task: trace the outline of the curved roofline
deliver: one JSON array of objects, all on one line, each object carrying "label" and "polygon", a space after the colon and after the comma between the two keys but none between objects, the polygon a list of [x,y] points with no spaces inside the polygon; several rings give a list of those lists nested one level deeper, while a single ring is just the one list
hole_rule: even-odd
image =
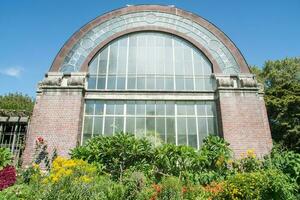
[{"label": "curved roofline", "polygon": [[58,71],[63,63],[64,59],[75,44],[89,31],[96,26],[112,18],[125,14],[146,11],[157,11],[177,15],[182,17],[187,18],[197,23],[208,30],[220,40],[226,47],[230,52],[236,61],[240,68],[240,73],[250,73],[250,71],[246,61],[244,57],[240,51],[229,37],[215,25],[207,20],[193,13],[174,7],[158,5],[136,5],[134,6],[130,6],[117,9],[114,10],[97,17],[84,25],[69,38],[62,47],[56,56],[51,66],[49,71]]}]

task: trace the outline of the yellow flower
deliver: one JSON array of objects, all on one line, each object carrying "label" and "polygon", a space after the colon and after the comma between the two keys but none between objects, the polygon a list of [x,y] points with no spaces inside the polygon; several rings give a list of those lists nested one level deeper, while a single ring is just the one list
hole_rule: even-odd
[{"label": "yellow flower", "polygon": [[37,170],[40,169],[39,165],[35,163],[33,164],[33,168]]},{"label": "yellow flower", "polygon": [[246,155],[247,153],[247,157],[254,158],[256,157],[256,155],[254,151],[254,149],[248,149]]},{"label": "yellow flower", "polygon": [[83,176],[81,176],[80,179],[82,182],[87,183],[91,182],[91,178],[85,175]]}]

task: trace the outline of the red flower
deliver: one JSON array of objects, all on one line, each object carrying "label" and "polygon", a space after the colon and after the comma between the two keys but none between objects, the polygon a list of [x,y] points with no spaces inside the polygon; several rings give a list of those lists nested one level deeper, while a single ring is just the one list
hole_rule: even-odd
[{"label": "red flower", "polygon": [[36,137],[38,138],[36,139],[38,143],[44,143],[44,139],[43,138],[39,136],[40,137]]}]

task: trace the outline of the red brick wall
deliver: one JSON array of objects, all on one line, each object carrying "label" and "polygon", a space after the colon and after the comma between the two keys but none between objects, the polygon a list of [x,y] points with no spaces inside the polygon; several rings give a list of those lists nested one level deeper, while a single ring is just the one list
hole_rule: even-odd
[{"label": "red brick wall", "polygon": [[262,97],[254,93],[243,94],[238,92],[228,93],[225,92],[220,94],[219,100],[221,116],[221,121],[224,139],[229,142],[235,156],[239,157],[249,149],[253,149],[258,156],[262,156],[270,151],[272,147],[272,143],[269,125],[267,115],[266,109],[264,101]]},{"label": "red brick wall", "polygon": [[37,96],[36,103],[34,107],[33,115],[30,122],[29,128],[23,160],[23,165],[27,165],[31,163],[33,157],[35,145],[35,141],[38,136],[40,136],[44,138],[48,144],[48,148],[50,152],[55,148],[57,149],[59,155],[64,156],[68,156],[69,149],[74,148],[76,146],[81,129],[81,112],[83,104],[82,94],[77,93],[73,94],[63,93],[59,93],[56,95],[50,95],[44,94],[40,96]]}]

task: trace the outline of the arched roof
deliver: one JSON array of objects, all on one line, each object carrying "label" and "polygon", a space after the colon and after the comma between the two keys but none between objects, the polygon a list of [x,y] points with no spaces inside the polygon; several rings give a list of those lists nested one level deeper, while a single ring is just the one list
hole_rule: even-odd
[{"label": "arched roof", "polygon": [[235,74],[246,73],[250,73],[248,66],[244,58],[238,49],[230,39],[220,30],[215,26],[206,20],[194,14],[174,7],[155,5],[140,5],[138,6],[130,6],[115,10],[98,17],[85,25],[79,30],[66,42],[57,55],[52,64],[50,71],[87,71],[88,64],[90,61],[99,50],[113,40],[123,35],[140,31],[155,31],[164,32],[176,35],[187,40],[202,51],[212,64],[214,73]]}]

